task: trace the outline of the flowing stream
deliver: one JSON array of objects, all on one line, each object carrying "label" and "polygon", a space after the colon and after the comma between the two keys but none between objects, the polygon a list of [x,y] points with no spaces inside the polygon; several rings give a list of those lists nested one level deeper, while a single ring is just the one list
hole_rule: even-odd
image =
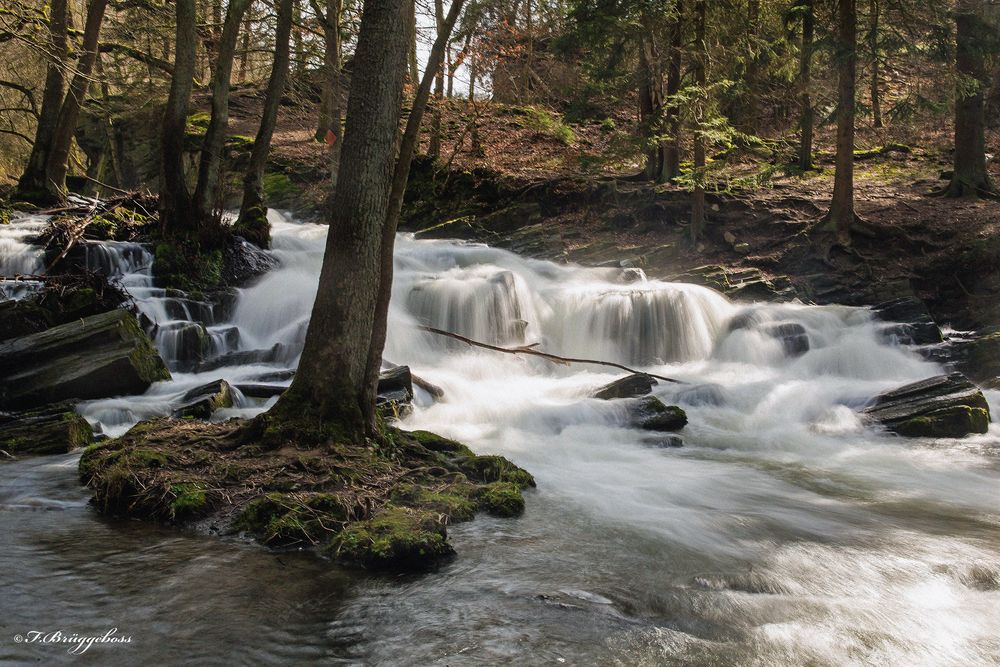
[{"label": "flowing stream", "polygon": [[[399,237],[386,357],[444,389],[445,399],[437,402],[421,390],[403,428],[432,430],[468,443],[478,453],[501,453],[533,473],[538,483],[520,520],[480,518],[448,530],[460,557],[435,572],[419,576],[377,577],[340,569],[307,554],[275,553],[241,541],[101,518],[76,480],[77,454],[24,460],[0,466],[0,534],[5,535],[4,588],[0,601],[0,662],[79,661],[59,646],[15,645],[10,638],[31,629],[100,634],[114,626],[134,639],[128,646],[93,647],[84,658],[99,664],[174,663],[510,664],[1000,665],[1000,427],[965,440],[901,440],[860,421],[855,410],[880,391],[940,373],[943,369],[896,343],[866,309],[734,302],[707,288],[647,280],[638,272],[556,265],[480,245]],[[87,264],[116,276],[133,296],[175,378],[138,396],[86,402],[78,410],[105,433],[116,436],[141,419],[170,412],[189,388],[223,377],[235,385],[290,383],[315,293],[327,229],[273,215],[272,231],[278,267],[219,306],[153,287],[149,249],[134,243],[91,243],[86,249]],[[664,448],[648,433],[629,429],[621,406],[586,396],[622,373],[596,365],[565,365],[473,348],[417,330],[424,323],[505,347],[532,343],[559,355],[611,360],[685,381],[653,388],[664,402],[683,406],[689,417],[681,448]],[[6,274],[39,272],[42,256],[29,240],[44,221],[26,217],[0,230],[0,265]],[[216,413],[215,420],[256,414],[277,399],[237,394],[236,407]],[[782,324],[801,325],[810,349],[791,351],[775,330]],[[32,288],[5,282],[0,287],[16,298]],[[986,392],[995,415],[1000,414],[1000,392]]]}]

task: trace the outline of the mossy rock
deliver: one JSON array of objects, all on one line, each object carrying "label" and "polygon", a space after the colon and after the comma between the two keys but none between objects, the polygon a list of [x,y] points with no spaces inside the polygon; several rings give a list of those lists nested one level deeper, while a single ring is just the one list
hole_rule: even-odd
[{"label": "mossy rock", "polygon": [[190,519],[205,514],[209,508],[208,499],[204,486],[198,483],[180,483],[172,485],[171,490],[173,498],[169,503],[171,519],[180,520]]},{"label": "mossy rock", "polygon": [[479,505],[474,498],[477,488],[470,484],[458,483],[440,488],[430,489],[424,486],[416,484],[409,484],[403,485],[393,491],[392,500],[397,505],[436,512],[447,516],[452,521],[465,521],[472,520]]},{"label": "mossy rock", "polygon": [[187,292],[209,289],[221,286],[223,282],[223,254],[220,249],[204,250],[197,244],[193,243],[169,241],[161,241],[155,245],[153,271],[158,286],[180,290]]},{"label": "mossy rock", "polygon": [[39,410],[10,414],[0,414],[0,448],[10,454],[25,454],[38,455],[64,453],[80,447],[85,447],[93,442],[93,432],[88,422],[80,415],[73,410],[70,404],[48,406]]},{"label": "mossy rock", "polygon": [[478,498],[481,509],[494,516],[506,518],[520,516],[525,511],[525,503],[521,489],[517,484],[501,481],[490,484],[479,491]]},{"label": "mossy rock", "polygon": [[454,550],[448,542],[445,523],[439,514],[431,511],[391,506],[387,506],[375,517],[367,521],[349,524],[332,542],[329,553],[339,561],[374,569],[423,569],[455,554]]},{"label": "mossy rock", "polygon": [[289,206],[296,203],[302,196],[303,192],[301,187],[292,181],[288,175],[283,173],[269,173],[264,176],[262,185],[267,204],[273,207],[282,207]]},{"label": "mossy rock", "polygon": [[471,479],[484,483],[503,482],[509,482],[520,488],[535,487],[536,483],[532,475],[501,456],[495,455],[480,455],[463,458],[459,461],[459,465],[464,473]]},{"label": "mossy rock", "polygon": [[234,524],[235,528],[252,534],[266,544],[279,545],[289,545],[301,543],[317,544],[338,530],[348,518],[348,511],[336,496],[328,493],[288,493],[272,492],[246,503]]},{"label": "mossy rock", "polygon": [[988,432],[990,417],[988,410],[983,408],[964,405],[954,405],[935,410],[928,413],[911,418],[895,425],[892,429],[899,434],[908,437],[960,438],[972,433],[982,434]]}]

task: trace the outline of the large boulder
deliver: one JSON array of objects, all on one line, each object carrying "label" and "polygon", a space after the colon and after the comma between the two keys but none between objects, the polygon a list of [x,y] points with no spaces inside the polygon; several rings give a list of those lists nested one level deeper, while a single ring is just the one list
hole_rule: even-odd
[{"label": "large boulder", "polygon": [[229,408],[233,406],[233,400],[232,387],[224,380],[220,379],[194,388],[185,393],[180,400],[180,405],[173,412],[173,417],[184,418],[207,419],[217,410],[223,408]]},{"label": "large boulder", "polygon": [[132,314],[124,310],[115,310],[51,328],[45,331],[0,343],[0,409],[24,409],[70,399],[85,400],[142,393],[154,382],[170,379],[169,371]]},{"label": "large boulder", "polygon": [[876,396],[868,407],[864,408],[863,413],[871,421],[881,424],[890,431],[906,437],[960,438],[970,434],[987,432],[990,421],[989,406],[981,390],[960,373],[951,373],[922,380]]},{"label": "large boulder", "polygon": [[222,277],[226,284],[233,286],[240,286],[265,273],[276,267],[278,262],[272,255],[264,251],[256,245],[240,236],[233,236],[224,249],[223,256]]},{"label": "large boulder", "polygon": [[667,406],[659,399],[653,396],[646,396],[636,399],[630,399],[627,403],[627,422],[630,427],[659,432],[666,431],[676,431],[682,429],[687,423],[687,416],[683,409],[677,406]]},{"label": "large boulder", "polygon": [[74,411],[71,404],[62,403],[31,411],[16,413],[0,413],[0,448],[10,454],[52,454],[65,453],[74,449],[92,444],[94,437],[91,426],[83,417]]},{"label": "large boulder", "polygon": [[644,373],[634,373],[607,384],[595,391],[591,396],[598,399],[607,400],[627,398],[632,398],[649,394],[657,383],[655,379]]}]

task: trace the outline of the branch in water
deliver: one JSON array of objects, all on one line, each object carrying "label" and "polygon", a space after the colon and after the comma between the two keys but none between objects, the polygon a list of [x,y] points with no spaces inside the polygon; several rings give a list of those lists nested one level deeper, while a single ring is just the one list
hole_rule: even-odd
[{"label": "branch in water", "polygon": [[684,384],[683,381],[637,370],[617,363],[600,360],[563,357],[533,349],[538,343],[514,348],[505,348],[477,341],[455,333],[418,324],[417,328],[423,331],[451,338],[470,345],[508,354],[522,354],[540,357],[549,361],[562,364],[577,363],[591,364],[612,367],[631,373],[645,375],[660,380],[673,383]]}]

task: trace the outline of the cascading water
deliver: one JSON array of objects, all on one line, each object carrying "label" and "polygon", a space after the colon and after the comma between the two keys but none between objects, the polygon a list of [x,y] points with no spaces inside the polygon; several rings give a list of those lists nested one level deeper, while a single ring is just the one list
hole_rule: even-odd
[{"label": "cascading water", "polygon": [[[259,637],[246,659],[312,661],[334,657],[383,664],[607,663],[630,664],[992,664],[1000,660],[1000,466],[996,464],[1000,430],[959,441],[901,441],[861,422],[855,409],[880,391],[942,372],[940,367],[897,345],[866,309],[785,304],[738,304],[706,288],[648,280],[634,272],[555,265],[475,244],[398,237],[386,361],[405,364],[446,393],[440,402],[422,394],[403,428],[426,428],[466,442],[478,451],[502,453],[535,474],[539,487],[519,521],[480,519],[450,529],[461,557],[437,573],[402,582],[361,579],[345,599],[315,589],[289,602],[282,572],[261,579],[227,566],[224,583],[174,581],[179,590],[221,601],[243,590],[265,605],[272,594],[289,609],[221,623],[232,633]],[[115,435],[139,419],[169,412],[186,389],[216,379],[287,384],[300,353],[321,267],[326,229],[273,217],[272,235],[278,267],[240,291],[227,315],[151,286],[149,252],[131,243],[90,247],[99,265],[119,275],[153,325],[157,345],[176,370],[173,382],[157,384],[142,396],[91,401],[80,412]],[[679,450],[649,445],[647,433],[628,428],[617,403],[587,398],[592,390],[622,374],[593,365],[562,365],[474,348],[418,329],[419,324],[442,328],[496,345],[536,344],[556,354],[621,362],[684,381],[657,385],[654,394],[687,410],[690,419]],[[17,542],[15,602],[59,583],[30,537]],[[124,593],[121,601],[76,585],[73,600],[99,602],[108,618],[123,619],[139,594]],[[194,541],[167,545],[168,563],[181,563],[195,555],[211,566],[222,548]],[[150,554],[128,554],[115,573],[145,591]],[[200,362],[186,373],[178,364],[191,327],[206,327]],[[168,601],[157,625],[165,639],[188,621],[185,606]],[[255,414],[273,400],[247,399],[215,418]],[[328,581],[324,565],[296,565],[298,580]],[[224,651],[201,647],[208,660],[229,657]],[[1000,407],[1000,392],[987,392],[995,415]],[[17,247],[17,263],[33,255],[30,247]],[[0,526],[8,536],[28,529]],[[78,508],[76,521],[94,520]]]}]

